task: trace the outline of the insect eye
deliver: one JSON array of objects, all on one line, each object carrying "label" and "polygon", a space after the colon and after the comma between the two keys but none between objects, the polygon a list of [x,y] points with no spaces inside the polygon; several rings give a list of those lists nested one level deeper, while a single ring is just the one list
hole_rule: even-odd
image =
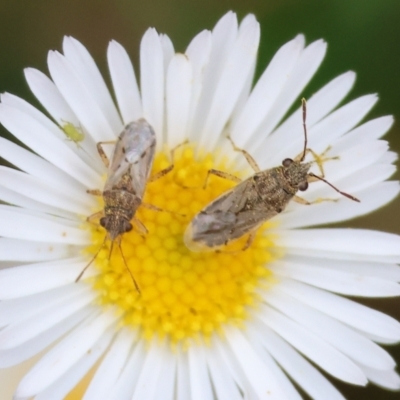
[{"label": "insect eye", "polygon": [[131,223],[127,223],[129,224],[126,224],[125,228],[125,232],[128,232],[132,230],[132,228],[133,228]]},{"label": "insect eye", "polygon": [[282,161],[282,165],[285,167],[287,167],[293,163],[293,160],[289,158],[287,158]]},{"label": "insect eye", "polygon": [[99,222],[102,227],[105,227],[106,219],[105,217],[102,217]]},{"label": "insect eye", "polygon": [[306,181],[304,182],[302,182],[298,187],[298,188],[300,191],[304,191],[307,190],[308,186],[308,182]]}]

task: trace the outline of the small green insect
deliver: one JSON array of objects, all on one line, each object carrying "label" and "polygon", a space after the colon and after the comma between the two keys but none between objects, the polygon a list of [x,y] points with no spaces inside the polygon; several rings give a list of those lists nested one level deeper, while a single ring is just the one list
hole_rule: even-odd
[{"label": "small green insect", "polygon": [[78,148],[79,147],[79,143],[83,141],[85,137],[85,135],[83,132],[81,127],[76,126],[70,122],[65,122],[65,123],[62,127],[62,129],[68,141],[72,141],[77,144]]}]

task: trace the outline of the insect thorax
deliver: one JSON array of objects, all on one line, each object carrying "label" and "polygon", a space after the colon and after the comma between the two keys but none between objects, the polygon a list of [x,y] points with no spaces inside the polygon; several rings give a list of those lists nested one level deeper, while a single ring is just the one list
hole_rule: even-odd
[{"label": "insect thorax", "polygon": [[108,190],[103,192],[104,208],[105,217],[102,218],[101,224],[108,232],[112,241],[119,235],[127,231],[127,229],[131,227],[130,222],[141,202],[140,198],[133,194],[123,190]]},{"label": "insect thorax", "polygon": [[287,167],[278,167],[281,168],[286,179],[288,184],[297,192],[299,185],[307,181],[307,176],[309,171],[311,167],[311,163],[307,162],[308,163],[303,163],[294,161]]}]

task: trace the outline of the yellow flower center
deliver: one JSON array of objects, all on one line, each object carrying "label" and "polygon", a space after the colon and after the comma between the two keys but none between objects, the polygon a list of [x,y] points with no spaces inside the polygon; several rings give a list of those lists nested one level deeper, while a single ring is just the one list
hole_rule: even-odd
[{"label": "yellow flower center", "polygon": [[[251,247],[245,251],[241,250],[248,239],[247,235],[220,249],[220,251],[192,252],[187,249],[183,241],[184,232],[194,215],[225,191],[233,187],[235,183],[212,175],[204,189],[204,184],[207,173],[210,168],[226,171],[226,161],[215,162],[215,157],[210,154],[195,155],[192,147],[186,146],[175,155],[173,171],[153,182],[147,184],[144,201],[166,211],[156,211],[140,207],[135,216],[146,226],[148,233],[143,236],[134,230],[122,236],[121,247],[128,266],[140,288],[140,294],[136,291],[118,246],[114,246],[112,254],[109,254],[110,242],[101,251],[94,262],[101,271],[94,281],[94,286],[100,293],[99,299],[102,305],[116,305],[121,312],[123,323],[139,330],[143,338],[150,339],[155,336],[168,336],[172,343],[189,340],[199,335],[206,338],[227,324],[241,325],[248,316],[248,308],[257,306],[258,300],[256,289],[265,283],[271,273],[265,266],[274,256],[274,245],[272,239],[266,235],[265,225],[259,231]],[[92,255],[97,251],[104,239],[105,232],[103,228],[93,228],[93,244],[89,250]],[[156,156],[152,173],[167,167],[170,162],[163,151]]]}]

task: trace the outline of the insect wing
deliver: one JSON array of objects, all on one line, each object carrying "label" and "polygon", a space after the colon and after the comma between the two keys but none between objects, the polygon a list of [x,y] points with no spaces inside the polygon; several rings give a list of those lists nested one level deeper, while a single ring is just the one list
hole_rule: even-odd
[{"label": "insect wing", "polygon": [[238,238],[256,229],[262,222],[276,214],[276,212],[266,210],[263,204],[258,201],[253,179],[248,179],[229,191],[223,194],[207,206],[199,213],[194,217],[185,234],[185,242],[189,248],[200,250],[199,246],[204,245],[208,247],[216,247]]},{"label": "insect wing", "polygon": [[154,158],[156,141],[155,133],[152,127],[143,119],[139,119],[138,121],[132,122],[126,126],[124,130],[119,137],[116,144],[109,169],[108,178],[105,185],[105,190],[111,189],[117,185],[125,174],[129,174],[132,182],[132,186],[135,190],[135,194],[142,198],[152,166]]}]

